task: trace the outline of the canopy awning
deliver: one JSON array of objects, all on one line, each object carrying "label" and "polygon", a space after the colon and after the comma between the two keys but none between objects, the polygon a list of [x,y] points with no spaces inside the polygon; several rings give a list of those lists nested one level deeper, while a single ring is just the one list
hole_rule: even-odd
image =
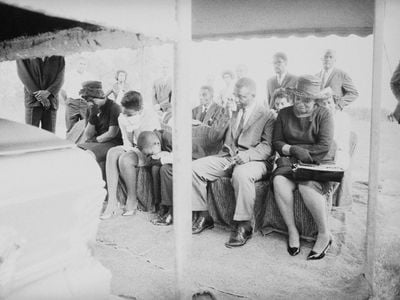
[{"label": "canopy awning", "polygon": [[193,19],[192,23],[193,39],[198,40],[209,39],[263,37],[273,36],[277,37],[314,35],[323,36],[334,34],[342,36],[353,34],[361,36],[372,34],[374,17],[374,0],[331,0],[327,1],[315,0],[249,0],[245,1],[237,0],[197,0],[192,2]]},{"label": "canopy awning", "polygon": [[[1,0],[0,2],[24,9],[43,14],[47,16],[62,18],[101,26],[113,29],[125,30],[150,37],[156,37],[162,39],[173,39],[176,34],[175,7],[175,0],[148,0],[144,1],[140,0],[69,0],[65,1],[57,0]],[[21,19],[22,25],[24,24],[24,19]],[[25,26],[29,26],[28,21]],[[15,16],[8,16],[12,18]]]},{"label": "canopy awning", "polygon": [[[195,0],[192,3],[192,36],[194,40],[230,38],[266,37],[270,36],[283,37],[291,35],[302,36],[309,35],[324,36],[332,34],[344,36],[351,34],[362,36],[372,34],[374,15],[374,0],[332,0],[326,1],[312,0]],[[74,0],[65,1],[49,0],[1,0],[0,2],[48,16],[62,18],[131,32],[164,40],[176,40],[177,26],[175,16],[175,0],[169,0]],[[31,32],[32,25],[21,19],[19,27],[26,26],[26,31]],[[16,18],[11,14],[8,18]],[[2,19],[2,24],[7,21]]]}]

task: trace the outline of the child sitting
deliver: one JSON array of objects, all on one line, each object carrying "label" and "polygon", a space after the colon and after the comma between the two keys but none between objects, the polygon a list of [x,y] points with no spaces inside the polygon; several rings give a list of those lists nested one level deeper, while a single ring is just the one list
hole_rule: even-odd
[{"label": "child sitting", "polygon": [[292,106],[293,104],[289,94],[288,94],[284,88],[280,88],[276,90],[275,89],[272,100],[273,105],[273,109],[277,115],[281,109],[285,107]]},{"label": "child sitting", "polygon": [[153,181],[153,189],[155,197],[155,203],[156,207],[159,206],[159,212],[157,217],[151,221],[153,224],[166,226],[172,224],[172,201],[173,197],[172,190],[172,165],[173,161],[172,150],[172,137],[170,132],[159,130],[153,131],[145,131],[140,134],[138,138],[137,145],[140,151],[148,158],[147,165],[151,166]]},{"label": "child sitting", "polygon": [[136,192],[137,174],[137,167],[142,167],[145,163],[144,156],[136,146],[138,136],[142,131],[160,129],[160,124],[156,115],[152,110],[147,110],[143,108],[143,99],[141,93],[134,91],[128,91],[123,97],[121,101],[122,111],[118,118],[119,127],[122,135],[123,145],[111,148],[107,153],[106,164],[106,173],[108,196],[108,202],[105,212],[101,215],[100,219],[107,219],[117,214],[118,209],[117,188],[120,180],[126,185],[127,195],[125,210],[122,215],[125,216],[131,216],[135,214],[138,204]]}]

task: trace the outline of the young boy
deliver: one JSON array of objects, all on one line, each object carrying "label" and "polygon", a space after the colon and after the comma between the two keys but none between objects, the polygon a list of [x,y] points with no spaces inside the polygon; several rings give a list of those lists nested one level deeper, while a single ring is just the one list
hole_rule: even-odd
[{"label": "young boy", "polygon": [[155,198],[155,203],[160,209],[157,217],[152,222],[152,224],[166,226],[171,225],[173,220],[172,215],[172,201],[173,197],[172,190],[172,165],[173,159],[172,152],[172,136],[170,132],[159,130],[153,131],[143,131],[139,136],[137,142],[137,146],[142,153],[148,157],[147,165],[151,166],[153,182],[153,187]]},{"label": "young boy", "polygon": [[291,99],[289,94],[286,92],[284,88],[280,88],[276,90],[275,89],[272,100],[274,112],[275,111],[277,115],[281,109],[285,107],[287,107],[293,105],[293,103]]}]

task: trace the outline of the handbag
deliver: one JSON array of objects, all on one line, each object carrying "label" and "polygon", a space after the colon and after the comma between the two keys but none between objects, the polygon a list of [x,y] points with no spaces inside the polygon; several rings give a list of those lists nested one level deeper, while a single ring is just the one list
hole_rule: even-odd
[{"label": "handbag", "polygon": [[300,162],[292,165],[292,169],[293,175],[294,180],[305,181],[312,180],[322,182],[327,182],[331,181],[336,182],[341,182],[344,175],[344,169],[333,164],[322,164],[318,165],[312,164],[305,164]]}]

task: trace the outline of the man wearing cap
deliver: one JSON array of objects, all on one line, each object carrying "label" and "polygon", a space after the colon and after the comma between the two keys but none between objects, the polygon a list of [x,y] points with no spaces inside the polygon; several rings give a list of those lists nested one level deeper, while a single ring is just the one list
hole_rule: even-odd
[{"label": "man wearing cap", "polygon": [[329,96],[334,96],[337,100],[336,107],[341,110],[357,99],[358,95],[358,92],[353,83],[349,75],[345,72],[341,70],[334,67],[336,60],[336,52],[331,49],[327,49],[324,54],[322,58],[323,68],[316,76],[320,78],[321,82],[321,90],[327,91],[331,92]]},{"label": "man wearing cap", "polygon": [[118,124],[118,117],[121,112],[121,109],[119,105],[113,101],[105,97],[102,87],[102,83],[98,81],[87,81],[82,84],[82,88],[79,93],[81,97],[88,102],[89,111],[88,122],[84,132],[85,143],[78,144],[78,147],[92,152],[99,163],[103,163],[106,159],[106,155],[108,150],[113,147],[122,144],[122,139]]},{"label": "man wearing cap", "polygon": [[288,59],[286,54],[282,52],[276,52],[273,57],[273,64],[276,75],[272,77],[267,80],[267,103],[269,108],[274,108],[273,95],[276,89],[281,88],[293,87],[296,85],[297,77],[287,72],[287,65]]},{"label": "man wearing cap", "polygon": [[17,60],[17,73],[24,86],[25,108],[25,119],[26,123],[37,127],[41,126],[42,129],[50,131],[54,133],[56,125],[56,118],[58,106],[58,95],[64,80],[65,62],[64,57],[60,56],[42,57],[27,59]]},{"label": "man wearing cap", "polygon": [[237,81],[234,90],[238,109],[233,113],[232,118],[227,119],[226,130],[218,132],[214,139],[224,138],[224,148],[228,151],[221,151],[218,155],[205,157],[192,162],[192,206],[194,213],[198,218],[193,222],[192,233],[197,235],[206,229],[213,229],[214,223],[208,212],[207,203],[207,183],[214,181],[221,177],[230,176],[235,196],[236,207],[234,217],[235,228],[225,246],[230,248],[244,245],[252,234],[251,220],[253,216],[255,197],[255,189],[254,182],[262,179],[273,166],[266,161],[272,152],[271,140],[274,121],[273,114],[261,105],[257,104],[256,97],[256,85],[253,79],[243,77]]}]

